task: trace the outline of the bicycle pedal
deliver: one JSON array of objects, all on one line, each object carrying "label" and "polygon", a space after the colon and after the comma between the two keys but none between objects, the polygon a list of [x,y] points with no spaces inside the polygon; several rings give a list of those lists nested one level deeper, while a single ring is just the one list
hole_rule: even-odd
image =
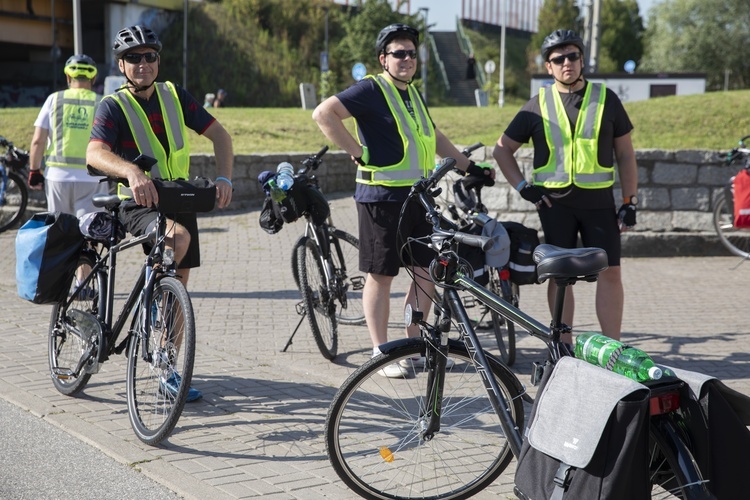
[{"label": "bicycle pedal", "polygon": [[462,296],[461,300],[463,304],[466,309],[476,307],[478,303],[478,301],[472,296]]},{"label": "bicycle pedal", "polygon": [[68,368],[61,368],[53,368],[52,373],[58,380],[67,380],[75,377],[75,373]]},{"label": "bicycle pedal", "polygon": [[304,301],[301,301],[295,305],[295,309],[297,314],[303,317],[306,313],[305,304],[304,306]]},{"label": "bicycle pedal", "polygon": [[531,382],[533,386],[538,386],[541,381],[543,377],[544,371],[544,364],[537,362],[532,362],[531,378]]}]

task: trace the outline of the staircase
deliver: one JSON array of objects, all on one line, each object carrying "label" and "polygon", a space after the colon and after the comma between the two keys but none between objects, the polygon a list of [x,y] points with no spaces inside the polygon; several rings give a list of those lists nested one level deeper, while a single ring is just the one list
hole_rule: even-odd
[{"label": "staircase", "polygon": [[479,88],[478,84],[475,79],[471,80],[465,80],[468,56],[463,53],[459,44],[456,32],[438,31],[431,31],[430,33],[434,38],[435,44],[440,58],[444,64],[450,86],[450,90],[448,96],[456,106],[476,106],[474,91]]}]

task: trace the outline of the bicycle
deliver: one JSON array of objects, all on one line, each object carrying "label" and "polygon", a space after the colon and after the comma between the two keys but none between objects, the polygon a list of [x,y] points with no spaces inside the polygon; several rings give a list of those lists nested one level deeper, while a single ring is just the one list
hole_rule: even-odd
[{"label": "bicycle", "polygon": [[[540,280],[555,279],[558,289],[552,323],[547,327],[470,279],[455,252],[457,243],[478,246],[486,244],[486,238],[443,229],[431,195],[439,179],[452,167],[454,160],[448,159],[427,179],[416,182],[409,198],[418,198],[434,225],[430,241],[437,254],[430,267],[431,278],[444,289],[440,315],[432,325],[423,320],[423,313],[406,308],[406,324],[419,324],[422,337],[396,340],[380,346],[381,354],[367,361],[346,380],[333,399],[327,416],[325,438],[329,458],[338,476],[354,492],[366,498],[413,499],[467,498],[488,486],[503,472],[514,456],[518,457],[522,444],[524,417],[523,400],[531,400],[522,384],[506,365],[482,349],[459,292],[468,294],[546,343],[550,364],[573,353],[559,338],[570,328],[562,323],[562,305],[567,287],[578,281],[594,281],[607,266],[606,252],[598,248],[564,249],[542,244],[535,252]],[[685,384],[677,378],[667,378],[652,384],[651,401],[657,409],[650,418],[650,472],[655,496],[668,491],[679,498],[710,498],[708,491],[690,451],[679,408],[666,409],[660,402],[685,393]],[[379,372],[384,366],[403,361],[407,363],[415,356],[427,357],[423,368],[412,367],[413,377],[396,381],[382,377]],[[452,326],[459,332],[459,340],[447,338]],[[538,382],[540,364],[532,371],[532,382]]]},{"label": "bicycle", "polygon": [[[117,195],[97,195],[92,199],[95,206],[105,208],[109,225],[105,235],[85,237],[87,242],[79,258],[76,276],[86,276],[74,279],[68,297],[53,306],[49,329],[49,365],[53,385],[62,394],[73,396],[82,391],[90,379],[111,356],[125,352],[127,357],[126,387],[129,419],[136,436],[143,442],[150,445],[158,444],[172,432],[180,416],[190,388],[195,352],[195,321],[190,296],[177,276],[173,250],[166,247],[167,221],[164,211],[175,214],[181,208],[160,206],[155,229],[151,233],[127,239],[116,215],[121,201]],[[117,258],[120,252],[144,244],[152,246],[136,280],[119,313],[114,320],[114,308]],[[132,317],[123,340],[119,338],[131,313]],[[125,179],[110,179],[121,183]],[[99,171],[92,175],[104,175]]]},{"label": "bicycle", "polygon": [[[735,226],[733,176],[716,198],[713,213],[713,224],[721,242],[731,253],[745,259],[750,259],[750,228],[739,228]],[[733,165],[738,159],[743,161],[742,169],[750,173],[750,150],[745,143],[750,138],[749,134],[739,139],[739,146],[721,155],[726,166]]]},{"label": "bicycle", "polygon": [[[291,262],[293,278],[304,299],[295,308],[302,317],[282,351],[287,350],[302,322],[306,316],[319,350],[326,359],[332,360],[336,357],[338,348],[338,324],[360,325],[365,322],[362,301],[362,293],[366,277],[359,270],[359,242],[356,237],[334,226],[329,212],[325,222],[317,223],[309,210],[305,215],[305,230],[292,247]],[[295,183],[320,192],[318,181],[313,172],[321,165],[323,155],[329,150],[326,145],[321,150],[302,161],[302,166],[295,175]]]},{"label": "bicycle", "polygon": [[[454,202],[448,204],[446,210],[451,215],[452,221],[457,223],[462,232],[473,225],[483,227],[491,220],[488,215],[488,209],[482,202],[481,192],[486,183],[484,179],[470,176],[459,179],[453,184]],[[501,359],[506,365],[510,366],[514,364],[516,355],[515,344],[516,339],[515,330],[515,324],[498,314],[488,307],[464,297],[466,307],[471,308],[478,305],[482,308],[480,317],[475,323],[479,329],[489,313],[489,324],[494,333]],[[509,268],[507,264],[499,268],[495,267],[485,266],[485,271],[488,277],[487,287],[493,294],[497,295],[514,306],[519,308],[520,298],[520,287],[515,283],[511,281]],[[463,155],[469,157],[473,151],[484,146],[480,141],[462,150]],[[461,208],[463,215],[459,212],[457,207]]]},{"label": "bicycle", "polygon": [[5,148],[5,153],[0,156],[0,233],[12,228],[19,223],[26,210],[29,195],[26,180],[27,175],[26,171],[29,160],[29,153],[16,147],[4,137],[0,136],[0,148]]}]

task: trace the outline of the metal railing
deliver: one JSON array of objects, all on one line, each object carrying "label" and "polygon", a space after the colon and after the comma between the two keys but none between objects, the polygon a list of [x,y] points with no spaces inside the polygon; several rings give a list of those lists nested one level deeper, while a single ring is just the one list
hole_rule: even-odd
[{"label": "metal railing", "polygon": [[451,87],[448,78],[446,70],[444,64],[440,58],[434,38],[431,33],[427,32],[427,38],[429,42],[431,56],[433,59],[435,64],[439,69],[442,80],[446,90],[446,93],[450,92]]},{"label": "metal railing", "polygon": [[[466,35],[462,26],[460,17],[456,15],[456,28],[459,44],[462,50],[467,57],[474,52],[470,39]],[[475,73],[480,89],[484,89],[485,84],[487,81],[484,70],[481,65],[475,62]]]}]

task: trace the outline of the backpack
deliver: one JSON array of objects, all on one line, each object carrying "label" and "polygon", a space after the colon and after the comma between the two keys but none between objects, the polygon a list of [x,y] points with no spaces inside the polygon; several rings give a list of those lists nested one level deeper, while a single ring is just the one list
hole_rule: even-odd
[{"label": "backpack", "polygon": [[750,227],[750,171],[743,169],[734,177],[733,182],[734,212],[734,227],[746,229]]},{"label": "backpack", "polygon": [[20,298],[36,304],[50,304],[59,302],[67,296],[75,273],[79,255],[84,243],[84,238],[79,228],[79,222],[75,215],[60,212],[36,214],[19,229],[16,238],[16,270],[17,292]]},{"label": "backpack", "polygon": [[518,285],[537,284],[538,280],[536,265],[533,259],[533,253],[535,249],[540,243],[537,231],[522,224],[510,221],[506,221],[502,223],[510,237],[510,257],[509,264],[511,281]]},{"label": "backpack", "polygon": [[584,499],[631,500],[651,498],[649,471],[649,406],[650,392],[647,387],[632,380],[575,358],[567,356],[562,358],[553,366],[548,364],[534,404],[515,473],[516,495],[523,499]]}]

